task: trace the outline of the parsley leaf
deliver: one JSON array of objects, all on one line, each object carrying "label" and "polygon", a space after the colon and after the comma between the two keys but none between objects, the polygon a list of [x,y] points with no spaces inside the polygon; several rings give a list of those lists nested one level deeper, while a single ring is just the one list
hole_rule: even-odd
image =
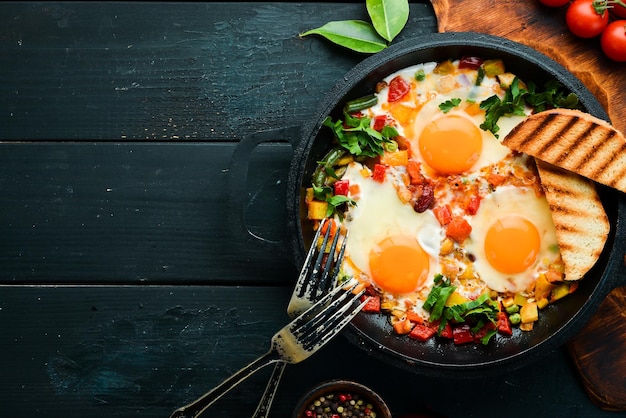
[{"label": "parsley leaf", "polygon": [[439,103],[439,108],[443,113],[447,113],[455,107],[456,107],[461,103],[461,99],[459,98],[452,98],[440,104]]},{"label": "parsley leaf", "polygon": [[496,95],[491,96],[481,102],[480,108],[485,111],[485,120],[480,126],[481,129],[492,132],[497,139],[499,136],[498,132],[499,130],[498,121],[500,117],[514,115],[524,116],[526,106],[532,107],[536,113],[547,109],[560,107],[567,108],[579,108],[579,104],[578,97],[573,93],[567,93],[564,89],[562,84],[555,80],[551,80],[544,85],[544,90],[539,90],[535,84],[530,82],[524,87],[520,86],[520,81],[516,76],[507,91],[506,89],[503,99]]},{"label": "parsley leaf", "polygon": [[342,195],[334,195],[332,187],[326,186],[319,187],[315,185],[312,185],[315,199],[328,202],[328,206],[327,210],[326,217],[331,217],[337,214],[341,220],[343,216],[342,212],[337,209],[344,204],[352,205],[356,205],[356,202],[352,199],[346,196]]},{"label": "parsley leaf", "polygon": [[382,155],[384,151],[383,144],[390,142],[392,138],[398,136],[398,131],[394,128],[390,126],[386,126],[379,132],[375,130],[371,127],[371,120],[367,117],[359,117],[344,113],[345,121],[339,120],[333,122],[331,118],[327,117],[322,125],[332,129],[339,145],[347,150],[354,156],[374,157]]},{"label": "parsley leaf", "polygon": [[430,317],[434,322],[442,317],[442,316],[446,301],[456,289],[456,287],[451,285],[449,280],[440,275],[435,278],[435,283],[423,305],[424,309],[430,312]]},{"label": "parsley leaf", "polygon": [[[439,333],[444,329],[447,322],[458,323],[463,323],[467,322],[473,324],[473,332],[475,333],[480,329],[488,322],[497,323],[498,304],[494,301],[485,293],[473,300],[450,306],[446,306],[446,302],[450,296],[456,289],[449,280],[441,275],[436,275],[434,285],[424,303],[423,308],[430,313],[430,317],[431,321],[435,321],[440,320]],[[491,337],[496,333],[489,331],[485,335],[481,340],[482,344],[487,344]]]}]

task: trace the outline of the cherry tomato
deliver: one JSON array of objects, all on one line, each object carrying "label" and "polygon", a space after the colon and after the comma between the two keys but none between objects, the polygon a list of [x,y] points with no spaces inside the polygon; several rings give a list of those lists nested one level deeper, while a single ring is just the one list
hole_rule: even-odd
[{"label": "cherry tomato", "polygon": [[592,38],[601,34],[608,24],[609,20],[609,13],[605,10],[598,12],[594,6],[594,0],[575,0],[568,8],[566,14],[566,24],[570,31],[575,35],[582,38]]},{"label": "cherry tomato", "polygon": [[626,62],[626,20],[618,20],[609,24],[602,34],[601,41],[601,46],[604,53],[612,60],[620,62]]},{"label": "cherry tomato", "polygon": [[560,7],[564,6],[569,3],[570,0],[539,0],[541,3],[549,7]]},{"label": "cherry tomato", "polygon": [[626,18],[626,2],[622,1],[623,5],[616,3],[611,3],[611,7],[612,6],[609,10],[610,10],[611,14],[618,18]]}]

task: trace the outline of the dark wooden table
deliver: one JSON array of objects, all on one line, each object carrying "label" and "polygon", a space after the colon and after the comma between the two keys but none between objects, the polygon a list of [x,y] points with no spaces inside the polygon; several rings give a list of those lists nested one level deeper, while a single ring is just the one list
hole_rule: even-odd
[{"label": "dark wooden table", "polygon": [[[342,50],[318,38],[299,39],[298,33],[333,20],[367,18],[364,2],[346,3],[233,2],[227,3],[16,2],[0,4],[0,297],[0,417],[162,417],[201,394],[262,353],[274,332],[288,321],[285,309],[297,268],[287,256],[277,257],[263,245],[253,245],[228,222],[232,156],[239,142],[257,132],[301,125],[315,109],[319,100],[363,56]],[[351,378],[375,388],[387,401],[395,415],[429,409],[449,417],[614,416],[591,404],[564,349],[556,349],[537,362],[504,376],[469,381],[427,377],[392,368],[366,354],[340,337],[307,362],[287,368],[271,416],[288,417],[298,398],[313,384],[332,378]],[[248,177],[244,180],[248,227],[266,240],[280,240],[286,235],[285,186],[291,153],[290,145],[278,142],[259,146],[250,157]],[[269,374],[268,368],[218,402],[207,417],[250,417]],[[407,27],[399,39],[437,31],[435,15],[429,2],[414,2]]]}]

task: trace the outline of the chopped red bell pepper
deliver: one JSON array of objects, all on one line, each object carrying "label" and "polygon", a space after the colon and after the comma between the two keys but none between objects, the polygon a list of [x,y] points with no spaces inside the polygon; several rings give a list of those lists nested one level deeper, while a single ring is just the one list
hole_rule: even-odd
[{"label": "chopped red bell pepper", "polygon": [[425,179],[421,172],[421,164],[414,160],[409,160],[406,168],[409,175],[411,184],[422,184],[425,180]]},{"label": "chopped red bell pepper", "polygon": [[361,296],[361,302],[365,301],[368,297],[369,298],[362,310],[363,312],[374,313],[379,313],[380,311],[380,297],[378,296],[372,296],[365,295]]},{"label": "chopped red bell pepper", "polygon": [[[439,335],[440,337],[452,339],[453,337],[452,326],[451,328],[450,322],[446,322],[443,329],[442,330],[441,334]],[[428,325],[429,326],[435,330],[435,332],[438,332],[441,322],[440,320],[435,320],[437,321],[429,322]]]},{"label": "chopped red bell pepper", "polygon": [[345,179],[343,180],[339,180],[334,183],[334,193],[335,195],[339,195],[348,196],[349,192],[349,189],[350,185],[349,180]]},{"label": "chopped red bell pepper", "polygon": [[501,185],[505,182],[507,178],[506,176],[495,173],[490,173],[487,177],[487,182],[488,180],[489,184],[495,187]]},{"label": "chopped red bell pepper", "polygon": [[498,312],[497,317],[497,326],[498,332],[504,335],[508,335],[508,336],[512,335],[512,326],[507,314],[506,313],[501,311],[502,312]]},{"label": "chopped red bell pepper", "polygon": [[451,206],[447,204],[443,206],[438,206],[433,209],[433,212],[440,225],[444,226],[451,222],[452,217]]},{"label": "chopped red bell pepper", "polygon": [[479,208],[481,201],[481,200],[480,196],[476,194],[473,194],[467,199],[465,207],[465,212],[469,215],[475,215],[477,212]]},{"label": "chopped red bell pepper", "polygon": [[453,338],[454,343],[459,345],[475,341],[474,340],[474,337],[471,332],[470,326],[466,324],[456,326],[452,328]]},{"label": "chopped red bell pepper", "polygon": [[408,310],[407,313],[407,319],[412,322],[416,324],[424,324],[424,319],[417,313],[411,310]]},{"label": "chopped red bell pepper", "polygon": [[446,232],[446,236],[450,238],[459,243],[461,243],[468,238],[471,233],[472,229],[471,225],[461,216],[453,216],[448,226]]},{"label": "chopped red bell pepper", "polygon": [[409,93],[410,89],[410,84],[401,76],[397,76],[391,80],[389,84],[388,99],[389,102],[393,102],[401,100],[405,96]]},{"label": "chopped red bell pepper", "polygon": [[446,323],[442,331],[441,332],[440,337],[445,338],[452,339],[453,337],[453,332],[452,327],[449,322],[446,322]]},{"label": "chopped red bell pepper", "polygon": [[375,116],[374,120],[373,129],[377,131],[381,131],[385,126],[387,123],[387,116],[385,115],[377,115],[379,116]]},{"label": "chopped red bell pepper", "polygon": [[436,333],[436,328],[432,328],[432,327],[421,324],[416,324],[412,331],[407,335],[411,338],[423,342],[428,340],[433,337]]},{"label": "chopped red bell pepper", "polygon": [[373,173],[372,178],[373,180],[378,182],[380,183],[384,182],[387,169],[387,166],[386,166],[382,164],[375,164]]},{"label": "chopped red bell pepper", "polygon": [[487,322],[480,330],[474,334],[474,342],[478,343],[482,343],[482,339],[490,332],[496,329],[496,324],[495,324],[491,322]]},{"label": "chopped red bell pepper", "polygon": [[459,62],[458,68],[461,69],[467,69],[476,70],[482,65],[483,61],[484,60],[478,57],[468,56],[466,57],[462,57],[460,61]]},{"label": "chopped red bell pepper", "polygon": [[393,326],[394,332],[399,335],[403,335],[407,334],[411,332],[413,327],[414,326],[412,322],[407,319],[403,319],[405,320],[400,320],[394,323]]}]

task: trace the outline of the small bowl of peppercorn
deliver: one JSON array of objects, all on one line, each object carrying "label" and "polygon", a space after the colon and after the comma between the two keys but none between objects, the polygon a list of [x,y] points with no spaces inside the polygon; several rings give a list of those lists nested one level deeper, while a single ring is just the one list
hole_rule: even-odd
[{"label": "small bowl of peppercorn", "polygon": [[346,417],[381,418],[391,418],[391,412],[381,397],[368,387],[355,382],[344,380],[331,380],[323,383],[310,390],[298,403],[293,414],[293,418],[342,418]]}]

